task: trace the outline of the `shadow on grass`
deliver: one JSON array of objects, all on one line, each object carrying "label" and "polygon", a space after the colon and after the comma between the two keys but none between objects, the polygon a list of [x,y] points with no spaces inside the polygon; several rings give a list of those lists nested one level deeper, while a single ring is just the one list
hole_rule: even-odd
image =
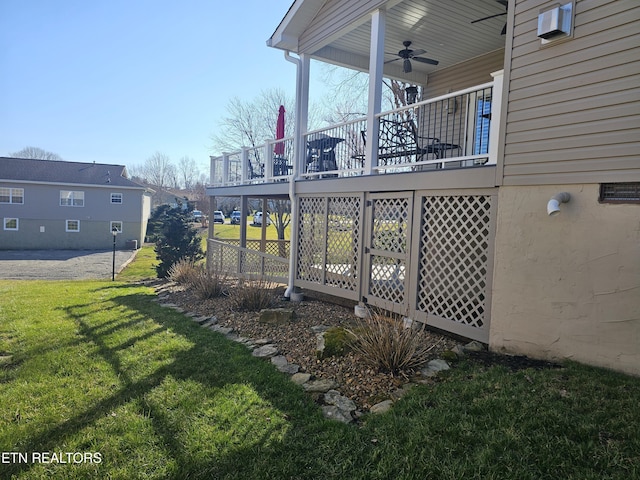
[{"label": "shadow on grass", "polygon": [[[127,293],[128,289],[118,284],[102,287],[98,290],[121,290],[121,294],[106,299],[99,309],[120,308],[127,314],[121,319],[111,319],[97,324],[87,312],[96,305],[75,305],[64,308],[65,314],[77,323],[79,336],[95,346],[99,354],[119,380],[117,389],[88,408],[77,412],[74,416],[31,437],[22,444],[22,450],[35,452],[54,451],[76,434],[106,417],[120,407],[136,403],[142,406],[141,414],[148,415],[161,445],[171,459],[170,478],[263,478],[267,471],[273,471],[274,478],[294,478],[298,472],[320,472],[325,468],[317,463],[330,462],[334,452],[327,452],[320,460],[314,451],[324,435],[336,436],[349,435],[349,427],[325,420],[312,400],[285,375],[277,371],[270,363],[254,358],[246,347],[226,339],[220,334],[204,329],[184,315],[153,302],[153,296],[143,293]],[[196,455],[185,449],[178,439],[180,435],[167,411],[149,398],[153,391],[167,381],[176,382],[195,382],[209,391],[218,391],[248,385],[259,397],[281,413],[286,425],[286,433],[275,443],[268,428],[254,432],[251,425],[246,425],[245,442],[240,435],[236,446],[219,455]],[[137,379],[123,363],[121,352],[168,332],[173,332],[188,342],[190,347],[175,352],[167,363]],[[9,473],[15,474],[30,469],[33,464],[11,464]],[[109,337],[115,333],[124,333],[124,340],[111,345]],[[131,327],[146,322],[148,329],[140,335]],[[99,470],[108,476],[109,462],[107,457]],[[237,415],[252,416],[241,407]]]}]

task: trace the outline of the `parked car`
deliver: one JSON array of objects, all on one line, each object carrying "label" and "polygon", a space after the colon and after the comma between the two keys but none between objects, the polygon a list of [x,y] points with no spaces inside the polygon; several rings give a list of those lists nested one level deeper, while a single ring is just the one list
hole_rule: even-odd
[{"label": "parked car", "polygon": [[219,223],[224,224],[225,222],[225,217],[222,211],[214,211],[213,220],[214,223]]},{"label": "parked car", "polygon": [[230,216],[230,223],[233,224],[238,224],[238,226],[241,222],[241,212],[237,211],[233,211]]},{"label": "parked car", "polygon": [[191,214],[194,221],[200,221],[203,219],[204,215],[201,211],[197,210],[193,210]]},{"label": "parked car", "polygon": [[[262,225],[263,218],[263,214],[261,211],[255,213],[253,219],[253,224],[256,225]],[[272,224],[269,216],[267,213],[267,219],[266,224],[268,225]]]}]

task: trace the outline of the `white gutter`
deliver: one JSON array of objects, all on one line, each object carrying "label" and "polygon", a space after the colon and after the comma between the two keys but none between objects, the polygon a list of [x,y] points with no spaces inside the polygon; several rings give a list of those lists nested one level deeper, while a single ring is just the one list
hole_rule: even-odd
[{"label": "white gutter", "polygon": [[[285,57],[286,60],[296,65],[296,122],[294,128],[294,158],[292,172],[289,183],[289,197],[291,205],[291,224],[290,241],[297,242],[298,235],[296,190],[295,183],[298,176],[300,149],[302,144],[301,125],[301,114],[300,116],[302,85],[302,61],[300,58],[292,57],[289,50],[285,50]],[[294,291],[296,249],[290,246],[289,259],[288,285],[284,295],[288,299]]]}]

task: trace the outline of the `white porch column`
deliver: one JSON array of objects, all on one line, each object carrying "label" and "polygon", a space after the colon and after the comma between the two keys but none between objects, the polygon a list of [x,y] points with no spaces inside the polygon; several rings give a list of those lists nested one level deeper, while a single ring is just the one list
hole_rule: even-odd
[{"label": "white porch column", "polygon": [[309,84],[310,80],[310,57],[305,54],[299,54],[298,58],[292,57],[288,51],[285,54],[285,59],[296,65],[296,104],[295,108],[296,116],[295,122],[293,171],[289,183],[289,197],[291,205],[291,222],[288,285],[284,296],[289,297],[294,290],[295,274],[295,267],[297,259],[298,217],[296,189],[296,181],[300,179],[300,174],[306,170],[306,144],[305,137],[308,127]]},{"label": "white porch column", "polygon": [[369,82],[366,141],[364,175],[370,175],[374,174],[373,166],[377,166],[378,141],[379,131],[379,124],[376,118],[376,114],[380,113],[381,108],[383,68],[384,66],[384,44],[386,25],[386,11],[378,9],[372,13],[371,22],[370,56],[369,73]]},{"label": "white porch column", "polygon": [[297,87],[297,97],[296,102],[297,108],[296,125],[297,129],[296,140],[296,160],[298,164],[297,173],[294,165],[294,174],[296,179],[300,178],[300,174],[304,172],[306,168],[306,145],[305,136],[308,129],[309,94],[310,74],[310,59],[306,54],[301,54],[300,57],[301,62],[300,67],[299,84]]}]

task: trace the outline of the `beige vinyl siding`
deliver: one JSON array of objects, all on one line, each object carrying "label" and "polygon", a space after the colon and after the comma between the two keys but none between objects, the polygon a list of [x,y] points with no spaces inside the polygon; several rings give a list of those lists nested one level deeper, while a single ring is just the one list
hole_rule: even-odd
[{"label": "beige vinyl siding", "polygon": [[439,96],[444,94],[489,82],[492,80],[491,73],[503,69],[504,57],[504,50],[502,49],[454,66],[433,73],[429,75],[427,85],[424,90],[423,98]]},{"label": "beige vinyl siding", "polygon": [[576,0],[573,37],[543,47],[536,35],[538,12],[552,3],[547,1],[518,0],[515,12],[514,33],[511,63],[504,163],[504,185],[619,181],[624,178],[640,181],[640,48],[640,3],[635,0]]}]

